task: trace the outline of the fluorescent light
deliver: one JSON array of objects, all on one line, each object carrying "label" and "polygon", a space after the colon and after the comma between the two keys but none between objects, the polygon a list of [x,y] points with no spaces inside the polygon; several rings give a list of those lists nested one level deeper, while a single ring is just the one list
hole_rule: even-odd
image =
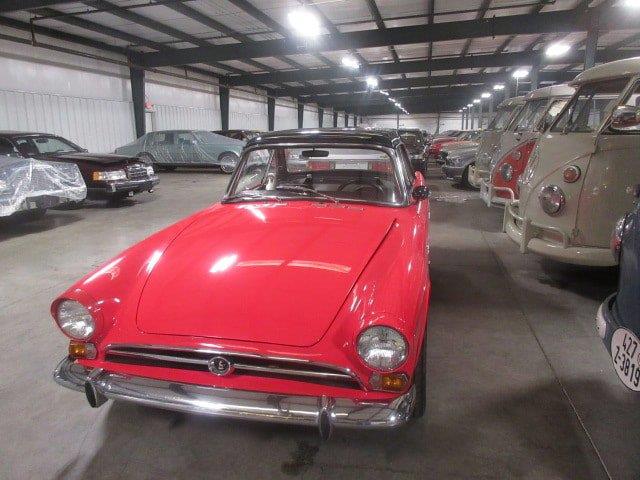
[{"label": "fluorescent light", "polygon": [[524,69],[517,69],[512,73],[513,78],[519,79],[527,77],[529,74],[528,70]]},{"label": "fluorescent light", "polygon": [[545,56],[552,58],[557,58],[562,56],[566,54],[571,48],[569,44],[558,42],[549,45],[545,50]]},{"label": "fluorescent light", "polygon": [[288,17],[289,23],[292,28],[299,36],[306,37],[315,37],[320,35],[321,26],[319,18],[306,8],[302,7],[289,12]]},{"label": "fluorescent light", "polygon": [[359,69],[360,65],[358,61],[354,58],[349,56],[343,56],[341,62],[342,64],[345,68],[354,69],[354,70]]},{"label": "fluorescent light", "polygon": [[473,107],[473,103],[471,103],[466,106],[469,108]]},{"label": "fluorescent light", "polygon": [[481,101],[480,99],[474,99],[473,102],[474,104],[478,104],[482,102]]},{"label": "fluorescent light", "polygon": [[394,103],[396,107],[400,108],[401,106],[402,105],[398,102],[396,102]]},{"label": "fluorescent light", "polygon": [[371,89],[373,89],[377,88],[379,83],[377,78],[370,76],[369,75],[366,79],[367,86]]},{"label": "fluorescent light", "polygon": [[497,91],[506,89],[504,84],[495,84],[493,87],[493,89]]},{"label": "fluorescent light", "polygon": [[395,99],[393,97],[389,97],[388,100],[393,103],[395,103]]},{"label": "fluorescent light", "polygon": [[459,109],[458,112],[461,113],[464,111],[461,109]]},{"label": "fluorescent light", "polygon": [[491,93],[487,92],[485,92],[481,94],[481,98],[485,98],[483,99],[490,98],[492,96]]},{"label": "fluorescent light", "polygon": [[629,8],[640,8],[640,0],[623,0],[622,5]]},{"label": "fluorescent light", "polygon": [[379,92],[384,95],[388,97],[389,95],[389,93],[387,91],[381,90]]}]

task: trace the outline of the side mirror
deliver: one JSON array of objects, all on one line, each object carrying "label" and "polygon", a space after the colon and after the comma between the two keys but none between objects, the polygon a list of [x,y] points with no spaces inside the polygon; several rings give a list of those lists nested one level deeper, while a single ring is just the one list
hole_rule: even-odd
[{"label": "side mirror", "polygon": [[611,125],[611,129],[622,131],[632,131],[640,129],[640,107],[628,106],[618,106],[614,111],[612,116]]},{"label": "side mirror", "polygon": [[415,187],[412,191],[412,194],[413,198],[419,201],[428,199],[430,195],[430,191],[429,187],[423,185]]}]

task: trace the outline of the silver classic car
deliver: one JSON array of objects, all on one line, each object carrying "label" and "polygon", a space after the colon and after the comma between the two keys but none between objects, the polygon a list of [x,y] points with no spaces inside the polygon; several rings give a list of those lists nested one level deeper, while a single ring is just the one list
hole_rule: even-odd
[{"label": "silver classic car", "polygon": [[114,153],[124,155],[137,155],[140,159],[161,169],[173,170],[179,167],[219,167],[225,173],[232,173],[235,169],[245,142],[207,131],[201,130],[168,130],[148,133],[131,143],[116,149]]}]

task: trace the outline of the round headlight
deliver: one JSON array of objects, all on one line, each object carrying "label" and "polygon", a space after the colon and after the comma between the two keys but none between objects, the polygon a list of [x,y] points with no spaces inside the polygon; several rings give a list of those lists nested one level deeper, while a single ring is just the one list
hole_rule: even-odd
[{"label": "round headlight", "polygon": [[504,163],[500,168],[500,173],[504,180],[508,182],[512,179],[513,175],[513,167],[512,165],[508,163]]},{"label": "round headlight", "polygon": [[539,200],[543,211],[549,215],[556,215],[562,210],[565,204],[566,200],[564,192],[556,185],[549,185],[542,188],[539,195]]},{"label": "round headlight", "polygon": [[57,310],[56,321],[63,332],[68,336],[77,340],[86,340],[90,338],[95,331],[95,322],[89,310],[77,301],[69,300],[64,300],[58,305]]},{"label": "round headlight", "polygon": [[382,326],[374,326],[361,333],[358,339],[357,346],[358,354],[363,361],[369,366],[375,369],[389,371],[394,369],[401,365],[405,360],[407,355],[407,344],[403,336],[398,332],[390,327]]}]

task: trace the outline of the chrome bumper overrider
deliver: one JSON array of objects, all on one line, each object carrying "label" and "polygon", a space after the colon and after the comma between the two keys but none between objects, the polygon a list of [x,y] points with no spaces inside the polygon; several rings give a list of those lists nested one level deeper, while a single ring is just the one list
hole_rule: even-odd
[{"label": "chrome bumper overrider", "polygon": [[54,380],[64,387],[83,392],[106,399],[122,400],[157,408],[229,418],[320,427],[321,431],[334,427],[363,428],[386,428],[399,426],[407,422],[411,414],[415,397],[415,388],[389,403],[366,403],[344,398],[297,396],[225,389],[124,375],[100,370],[89,370],[67,357],[60,362],[53,373]]}]

